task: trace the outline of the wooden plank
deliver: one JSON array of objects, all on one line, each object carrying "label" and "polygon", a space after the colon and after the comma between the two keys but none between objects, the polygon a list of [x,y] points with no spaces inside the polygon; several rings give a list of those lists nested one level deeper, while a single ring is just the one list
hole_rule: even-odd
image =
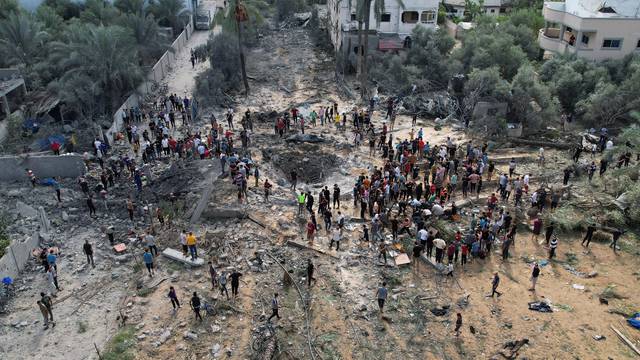
[{"label": "wooden plank", "polygon": [[187,264],[191,266],[200,266],[204,265],[204,259],[200,257],[192,260],[190,256],[185,257],[182,252],[171,248],[166,248],[162,253],[162,255],[170,259],[178,261]]},{"label": "wooden plank", "polygon": [[623,342],[627,345],[638,355],[640,355],[640,350],[626,337],[618,330],[612,325],[610,325],[610,326],[614,332],[618,335]]}]

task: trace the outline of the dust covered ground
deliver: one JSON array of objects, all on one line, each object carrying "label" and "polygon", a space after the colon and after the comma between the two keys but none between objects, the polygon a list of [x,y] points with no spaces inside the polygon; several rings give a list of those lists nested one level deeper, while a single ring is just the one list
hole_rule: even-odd
[{"label": "dust covered ground", "polygon": [[[148,204],[165,204],[168,193],[180,193],[172,226],[154,227],[159,248],[179,248],[179,230],[195,231],[201,256],[222,271],[238,270],[242,274],[238,297],[229,299],[213,287],[206,267],[192,268],[160,256],[157,260],[157,274],[150,279],[141,265],[141,245],[133,241],[126,256],[112,254],[101,227],[115,224],[119,240],[150,226],[143,213],[131,225],[121,198],[133,190],[131,183],[116,190],[108,211],[98,205],[99,219],[89,219],[75,182],[63,182],[63,206],[57,205],[50,188],[27,189],[23,184],[13,184],[0,193],[0,200],[11,208],[16,230],[35,227],[37,222],[19,214],[14,205],[17,199],[31,206],[45,205],[55,229],[52,241],[64,251],[60,263],[61,291],[53,303],[57,327],[44,331],[35,301],[47,283],[34,260],[19,283],[19,290],[0,320],[0,357],[10,359],[98,359],[96,348],[110,359],[485,359],[492,358],[551,359],[626,359],[635,357],[610,329],[610,325],[623,330],[628,337],[638,339],[637,331],[623,324],[624,315],[640,308],[637,296],[639,292],[638,251],[631,239],[621,239],[622,250],[615,255],[605,242],[594,242],[589,251],[580,245],[580,234],[561,234],[557,259],[543,266],[536,292],[528,292],[531,261],[546,259],[547,250],[531,237],[526,211],[513,208],[513,203],[501,204],[518,216],[519,230],[510,260],[502,261],[498,249],[485,260],[476,259],[446,278],[424,261],[401,266],[379,262],[375,246],[362,240],[362,223],[350,192],[357,176],[383,164],[379,155],[370,157],[367,145],[353,146],[353,133],[330,126],[307,127],[305,133],[317,136],[322,141],[312,144],[286,141],[275,136],[272,121],[256,122],[250,151],[261,172],[260,185],[266,178],[275,185],[269,202],[264,201],[262,188],[250,177],[247,200],[238,204],[235,186],[220,174],[217,160],[156,163],[150,170],[155,180],[145,193]],[[356,102],[334,86],[333,59],[313,47],[303,28],[265,34],[260,46],[247,53],[251,94],[237,99],[236,115],[248,110],[269,114],[298,106],[303,114],[338,101],[341,111],[348,111]],[[313,246],[306,247],[305,217],[297,215],[296,196],[287,179],[291,169],[297,169],[303,183],[297,187],[311,190],[316,198],[319,188],[338,184],[342,191],[340,210],[347,218],[341,251],[329,250],[329,235],[322,224]],[[534,185],[542,172],[535,162],[537,149],[502,144],[490,153],[500,171],[506,171],[509,158],[518,157],[518,173],[531,173]],[[443,144],[449,136],[459,145],[471,139],[455,124],[436,125],[432,119],[417,119],[431,144]],[[496,186],[495,181],[487,182],[477,199],[452,198],[461,206],[462,220],[446,226],[452,230],[468,227],[470,213],[483,207]],[[557,187],[561,181],[561,169],[570,162],[567,152],[547,149],[547,181]],[[190,294],[195,290],[212,308],[212,313],[197,322],[188,306]],[[390,290],[384,317],[379,315],[375,293],[381,281],[386,281]],[[85,238],[96,244],[96,269],[88,268],[80,248]],[[393,133],[396,141],[409,137],[411,119],[400,115]],[[528,310],[526,303],[548,298],[555,312],[543,313]],[[280,319],[267,324],[273,292],[280,293]],[[501,274],[500,298],[488,298],[493,272]],[[572,180],[574,194],[587,194],[595,190],[582,178]],[[174,312],[167,296],[169,285],[175,288],[183,307]],[[529,339],[516,355],[503,349],[506,342]],[[315,281],[307,287],[305,266],[308,258],[315,264]],[[173,78],[185,79],[206,67],[206,62],[195,69],[180,70]],[[204,196],[207,206],[197,221],[190,223],[198,203]],[[454,337],[455,315],[459,311],[464,319],[461,336]],[[399,241],[408,253],[414,240],[403,234]],[[372,122],[380,129],[384,113],[378,108]],[[181,91],[191,83],[180,81],[175,91]],[[204,113],[221,113],[223,109],[203,109]],[[599,303],[604,291],[609,305]],[[206,130],[208,120],[199,125]]]}]

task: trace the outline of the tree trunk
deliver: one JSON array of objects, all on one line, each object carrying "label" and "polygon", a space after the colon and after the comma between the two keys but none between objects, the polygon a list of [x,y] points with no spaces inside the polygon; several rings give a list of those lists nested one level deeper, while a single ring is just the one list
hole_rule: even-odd
[{"label": "tree trunk", "polygon": [[[360,14],[357,15],[359,16],[358,23],[358,45],[357,60],[356,73],[358,77],[361,74],[362,58],[363,33],[363,23],[361,17],[360,19]],[[350,53],[351,49],[349,49]],[[347,55],[347,59],[349,58]]]},{"label": "tree trunk", "polygon": [[370,18],[370,14],[371,0],[365,0],[364,3],[364,20],[365,24],[364,39],[364,43],[362,51],[362,55],[361,76],[360,80],[361,86],[361,98],[366,102],[367,92],[367,70],[368,44],[369,36]]},{"label": "tree trunk", "polygon": [[[246,72],[245,63],[245,58],[243,50],[242,41],[242,26],[236,15],[236,20],[238,40],[239,56],[240,56],[241,70],[242,77],[245,90],[245,94],[249,95],[249,86]],[[237,5],[241,4],[238,0]]]}]

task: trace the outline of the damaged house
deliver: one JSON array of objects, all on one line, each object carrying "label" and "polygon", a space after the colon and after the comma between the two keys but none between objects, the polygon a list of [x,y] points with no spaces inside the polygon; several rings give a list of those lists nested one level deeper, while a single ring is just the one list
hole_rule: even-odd
[{"label": "damaged house", "polygon": [[[435,0],[407,0],[403,1],[385,1],[384,9],[377,21],[372,1],[372,8],[370,12],[368,42],[370,49],[377,49],[383,51],[391,51],[401,49],[405,47],[410,47],[411,41],[410,34],[417,25],[433,29],[437,28],[437,20],[439,1]],[[328,0],[327,4],[328,12],[330,37],[336,51],[348,56],[357,53],[358,39],[358,25],[356,7],[356,2],[349,2],[337,0]]]}]

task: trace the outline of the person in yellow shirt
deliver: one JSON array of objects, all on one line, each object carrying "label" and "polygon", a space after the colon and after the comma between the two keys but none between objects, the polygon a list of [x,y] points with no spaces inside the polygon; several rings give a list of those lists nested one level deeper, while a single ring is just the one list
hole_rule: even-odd
[{"label": "person in yellow shirt", "polygon": [[197,253],[196,242],[196,236],[192,233],[194,232],[189,232],[189,233],[186,240],[187,247],[188,246],[192,261],[196,259],[198,257]]},{"label": "person in yellow shirt", "polygon": [[334,119],[336,128],[339,128],[340,126],[341,118],[339,113],[336,113]]}]

